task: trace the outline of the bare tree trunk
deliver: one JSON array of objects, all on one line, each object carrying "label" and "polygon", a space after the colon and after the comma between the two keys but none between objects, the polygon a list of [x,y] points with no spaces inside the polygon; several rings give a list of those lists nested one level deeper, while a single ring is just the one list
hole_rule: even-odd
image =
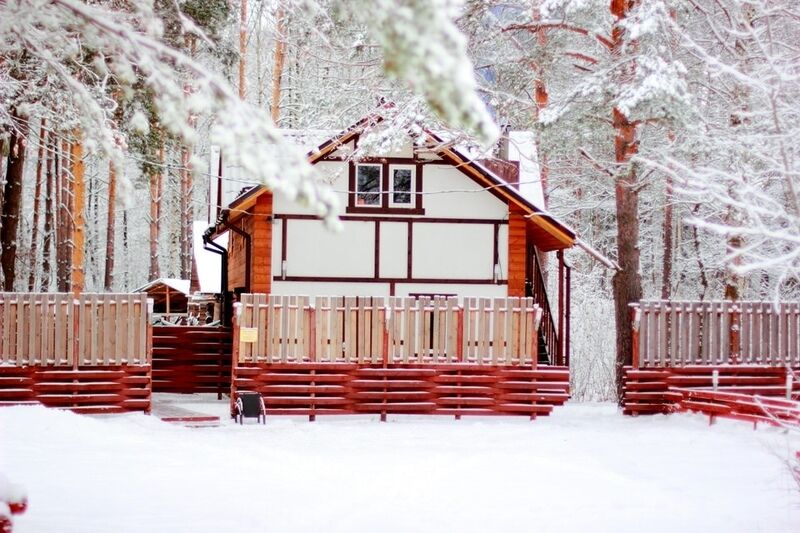
[{"label": "bare tree trunk", "polygon": [[48,154],[46,168],[45,206],[44,219],[42,251],[42,263],[40,289],[45,292],[50,290],[50,277],[52,245],[52,234],[54,203],[53,193],[55,177],[53,171],[53,167],[56,166],[56,175],[58,171],[56,163],[57,159],[56,142],[55,133],[51,133],[47,139]]},{"label": "bare tree trunk", "polygon": [[72,238],[73,230],[72,207],[73,201],[72,178],[70,174],[70,155],[71,149],[68,141],[62,140],[60,158],[60,172],[59,176],[60,184],[58,190],[59,199],[58,206],[58,222],[57,226],[59,234],[56,245],[57,257],[57,279],[59,292],[69,292],[71,280],[70,280],[72,249],[73,245]]},{"label": "bare tree trunk", "polygon": [[188,168],[190,161],[189,147],[183,147],[181,152],[180,193],[180,259],[180,275],[181,279],[190,279],[191,273],[191,204],[190,200],[191,190],[191,173]]},{"label": "bare tree trunk", "polygon": [[113,162],[109,162],[108,197],[107,217],[106,240],[106,254],[104,272],[104,281],[103,285],[105,291],[112,291],[113,282],[115,237],[115,221],[116,215],[115,211],[116,205],[116,187],[117,175],[115,166]]},{"label": "bare tree trunk", "polygon": [[278,0],[278,6],[276,12],[276,40],[275,47],[274,66],[272,78],[271,113],[271,117],[273,122],[278,125],[280,117],[281,84],[284,67],[285,55],[285,14],[282,1]]},{"label": "bare tree trunk", "polygon": [[[642,285],[640,273],[638,201],[637,179],[636,166],[629,163],[637,149],[636,132],[638,124],[629,120],[627,116],[615,107],[612,112],[612,123],[615,130],[615,162],[625,171],[618,171],[615,180],[618,262],[620,269],[613,277],[613,290],[615,303],[618,398],[622,399],[622,379],[625,366],[632,363],[632,320],[630,304],[639,301],[642,296]],[[611,32],[612,54],[617,57],[621,55],[625,39],[622,23],[636,2],[624,0],[612,0],[610,6],[611,14],[616,18]],[[621,73],[620,83],[628,83],[633,73],[631,67]]]},{"label": "bare tree trunk", "polygon": [[122,246],[123,256],[126,260],[126,268],[124,271],[124,290],[129,290],[130,282],[130,278],[129,274],[130,270],[130,263],[128,255],[129,248],[128,235],[128,223],[127,210],[124,209],[122,219]]},{"label": "bare tree trunk", "polygon": [[71,170],[74,186],[73,204],[74,208],[72,212],[74,218],[71,257],[71,291],[77,295],[83,293],[85,282],[84,249],[85,243],[85,190],[82,133],[78,131],[71,150]]},{"label": "bare tree trunk", "polygon": [[[733,269],[742,264],[742,260],[740,256],[734,255],[731,266],[727,267],[725,273],[725,280],[724,299],[729,300],[736,301],[740,299],[741,295],[741,286],[743,282],[742,277]],[[728,255],[737,253],[743,246],[743,238],[737,234],[728,238],[726,245]]]},{"label": "bare tree trunk", "polygon": [[[191,279],[192,263],[192,236],[194,214],[192,201],[193,187],[193,175],[190,168],[191,162],[190,158],[193,147],[183,145],[181,153],[181,166],[180,179],[181,183],[180,206],[180,221],[181,279]],[[191,56],[195,57],[196,45],[195,39],[191,38],[188,44]],[[194,91],[188,80],[184,85],[184,93],[188,95]],[[193,128],[196,124],[196,117],[192,114],[189,118],[189,123]]]},{"label": "bare tree trunk", "polygon": [[[163,182],[163,168],[157,171],[153,171],[150,178],[150,258],[149,279],[153,280],[160,277],[160,271],[158,251],[160,210]],[[159,159],[162,164],[164,161],[164,150],[162,147],[159,151]]]},{"label": "bare tree trunk", "polygon": [[665,300],[670,298],[671,294],[671,284],[673,253],[673,181],[671,176],[667,174],[666,179],[665,201],[663,227],[663,250],[662,277],[661,298]]},{"label": "bare tree trunk", "polygon": [[240,0],[239,41],[239,88],[239,96],[243,101],[246,97],[246,64],[247,42],[247,0]]},{"label": "bare tree trunk", "polygon": [[[16,274],[16,261],[19,219],[21,208],[22,184],[26,152],[27,120],[18,120],[10,137],[10,149],[7,161],[6,181],[3,194],[2,223],[0,230],[0,244],[2,248],[0,255],[0,264],[2,268],[4,290],[9,292],[14,290]],[[12,114],[15,119],[20,118]]]},{"label": "bare tree trunk", "polygon": [[45,150],[48,135],[45,129],[46,125],[46,121],[43,117],[41,120],[38,141],[36,175],[34,197],[33,220],[31,234],[31,243],[29,251],[29,268],[28,289],[31,293],[35,290],[35,286],[37,271],[38,253],[39,225],[41,204],[42,174],[44,164]]}]

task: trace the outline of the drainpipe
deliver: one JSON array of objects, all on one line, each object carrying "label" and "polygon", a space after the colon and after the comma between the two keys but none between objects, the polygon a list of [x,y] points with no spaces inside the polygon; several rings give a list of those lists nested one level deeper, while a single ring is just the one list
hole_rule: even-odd
[{"label": "drainpipe", "polygon": [[221,304],[222,310],[221,317],[221,321],[224,326],[230,326],[231,322],[231,314],[229,310],[228,281],[228,254],[227,250],[212,240],[204,233],[203,238],[204,249],[210,252],[217,254],[221,256],[221,277],[220,284]]}]

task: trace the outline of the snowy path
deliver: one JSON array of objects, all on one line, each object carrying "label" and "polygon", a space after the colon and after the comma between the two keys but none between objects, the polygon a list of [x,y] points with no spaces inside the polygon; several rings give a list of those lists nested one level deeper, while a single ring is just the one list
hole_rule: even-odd
[{"label": "snowy path", "polygon": [[[0,470],[28,488],[30,510],[17,520],[15,533],[123,532],[410,531],[665,532],[800,532],[800,496],[783,463],[791,446],[800,450],[800,443],[768,428],[754,432],[747,424],[724,421],[711,428],[701,416],[622,417],[609,405],[570,405],[556,410],[551,418],[532,422],[517,418],[467,419],[396,417],[384,424],[369,418],[324,418],[312,424],[299,419],[271,418],[267,424],[194,429],[173,426],[142,415],[94,418],[35,407],[0,408]],[[225,411],[222,403],[205,408]]]}]

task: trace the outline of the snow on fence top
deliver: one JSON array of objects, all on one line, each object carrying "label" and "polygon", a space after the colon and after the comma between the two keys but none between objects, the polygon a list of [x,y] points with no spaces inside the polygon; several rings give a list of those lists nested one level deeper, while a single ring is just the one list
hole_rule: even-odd
[{"label": "snow on fence top", "polygon": [[83,294],[77,297],[63,293],[0,293],[0,365],[70,367],[133,364],[149,364],[150,356],[148,329],[150,311],[146,294]]},{"label": "snow on fence top", "polygon": [[754,364],[768,366],[800,366],[800,303],[779,303],[742,301],[738,302],[726,301],[697,302],[689,301],[644,301],[632,306],[634,313],[634,367],[665,366],[736,364]]},{"label": "snow on fence top", "polygon": [[239,363],[292,362],[313,361],[317,362],[406,363],[432,362],[441,363],[472,363],[518,365],[532,365],[536,363],[538,348],[537,334],[542,311],[530,298],[466,298],[463,307],[458,305],[458,298],[342,297],[316,297],[313,307],[308,296],[286,296],[249,294],[243,296],[237,315],[238,359]]}]

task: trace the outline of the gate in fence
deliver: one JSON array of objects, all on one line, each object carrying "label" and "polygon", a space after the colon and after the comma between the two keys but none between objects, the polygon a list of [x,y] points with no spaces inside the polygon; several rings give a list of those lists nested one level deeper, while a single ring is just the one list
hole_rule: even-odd
[{"label": "gate in fence", "polygon": [[0,293],[0,404],[38,403],[85,412],[149,411],[151,394],[151,361],[150,312],[145,294],[84,294],[76,297],[70,294],[50,293]]},{"label": "gate in fence", "polygon": [[188,393],[214,392],[220,399],[223,393],[230,393],[232,340],[232,329],[228,327],[194,326],[153,326],[153,335],[152,376],[153,376],[153,392]]},{"label": "gate in fence", "polygon": [[236,314],[234,329],[234,359],[232,397],[240,390],[261,392],[270,414],[305,414],[312,418],[317,414],[380,413],[485,414],[547,414],[568,398],[569,374],[567,367],[537,366],[537,336],[541,311],[531,298],[466,298],[462,307],[455,298],[316,297],[261,295],[243,295]]}]

